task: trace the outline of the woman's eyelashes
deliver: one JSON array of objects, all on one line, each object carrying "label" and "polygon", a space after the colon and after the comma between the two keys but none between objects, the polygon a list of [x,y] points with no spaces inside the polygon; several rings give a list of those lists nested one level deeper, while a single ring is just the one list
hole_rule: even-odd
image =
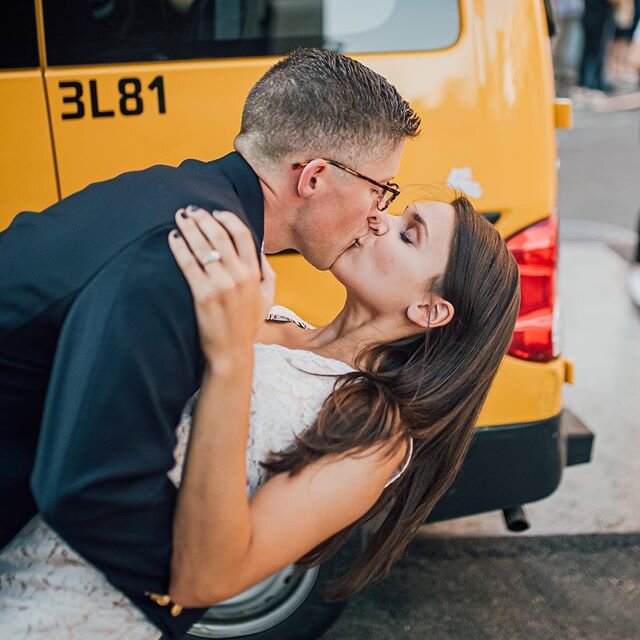
[{"label": "woman's eyelashes", "polygon": [[400,236],[401,240],[407,244],[415,245],[415,234],[414,229],[408,228],[405,230],[400,232]]}]

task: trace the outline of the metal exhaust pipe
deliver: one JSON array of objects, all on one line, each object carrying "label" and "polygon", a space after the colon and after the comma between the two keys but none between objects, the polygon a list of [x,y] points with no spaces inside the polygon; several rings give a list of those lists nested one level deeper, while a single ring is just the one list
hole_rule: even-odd
[{"label": "metal exhaust pipe", "polygon": [[503,511],[503,516],[507,527],[510,531],[517,532],[522,532],[527,530],[531,527],[529,521],[523,507],[519,505],[513,507],[505,508]]}]

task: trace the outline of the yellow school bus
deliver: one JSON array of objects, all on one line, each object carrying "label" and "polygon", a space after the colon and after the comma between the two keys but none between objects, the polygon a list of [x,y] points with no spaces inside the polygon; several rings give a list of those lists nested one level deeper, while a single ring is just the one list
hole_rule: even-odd
[{"label": "yellow school bus", "polygon": [[[542,0],[376,0],[39,0],[23,1],[4,9],[0,29],[0,230],[21,210],[39,210],[91,183],[159,163],[175,165],[189,157],[210,160],[228,153],[239,127],[242,105],[251,86],[282,55],[296,46],[322,46],[352,55],[390,80],[423,118],[423,135],[407,144],[398,180],[406,197],[420,198],[421,185],[450,184],[465,192],[507,240],[521,268],[523,302],[511,349],[505,358],[480,417],[476,437],[457,481],[436,507],[429,520],[437,520],[502,509],[512,530],[527,526],[519,506],[551,494],[559,484],[564,466],[589,461],[593,436],[562,407],[562,387],[572,379],[572,364],[562,357],[560,337],[561,308],[557,290],[556,127],[570,125],[570,105],[555,100],[549,41],[549,3]],[[299,574],[290,567],[231,600],[214,607],[191,632],[194,637],[316,638],[336,616],[340,606],[324,602],[317,587],[358,549],[355,540],[331,564]],[[277,300],[315,324],[332,318],[345,296],[331,274],[315,272],[299,255],[285,254],[271,259],[278,274]]]}]

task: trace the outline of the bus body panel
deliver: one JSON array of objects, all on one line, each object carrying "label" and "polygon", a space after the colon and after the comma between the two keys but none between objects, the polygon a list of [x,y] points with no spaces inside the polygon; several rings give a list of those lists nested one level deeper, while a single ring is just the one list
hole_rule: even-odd
[{"label": "bus body panel", "polygon": [[0,71],[0,123],[0,172],[2,183],[0,190],[0,231],[8,226],[15,214],[22,210],[40,211],[58,199],[56,177],[42,73],[39,68],[31,70]]},{"label": "bus body panel", "polygon": [[[353,56],[388,78],[423,117],[422,136],[407,142],[398,179],[404,191],[393,207],[397,214],[408,202],[448,194],[445,183],[452,183],[470,195],[479,211],[500,213],[495,226],[505,238],[554,213],[556,205],[556,156],[553,77],[543,2],[515,0],[460,0],[461,24],[459,40],[448,48],[434,51],[358,54]],[[187,157],[209,160],[227,153],[239,128],[243,102],[252,85],[278,58],[274,56],[56,67],[44,69],[50,104],[50,123],[62,198],[93,182],[158,163],[177,164]],[[565,362],[560,357],[549,363],[528,363],[506,356],[480,416],[479,426],[533,422],[559,415]],[[24,133],[12,133],[13,147],[22,136],[25,158],[2,175],[7,202],[2,212],[43,208],[57,199],[56,177],[47,125],[43,90],[36,96],[39,72],[34,72],[29,99],[21,99],[10,116],[32,124],[25,144]],[[293,309],[314,325],[330,320],[344,301],[344,289],[327,273],[319,273],[298,256],[289,254],[270,258],[278,275],[277,302]],[[25,118],[25,109],[34,110],[33,117]]]}]

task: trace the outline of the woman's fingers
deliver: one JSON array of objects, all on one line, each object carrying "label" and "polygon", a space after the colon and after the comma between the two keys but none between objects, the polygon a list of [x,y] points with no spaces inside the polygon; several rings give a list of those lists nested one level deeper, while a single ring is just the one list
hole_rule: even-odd
[{"label": "woman's fingers", "polygon": [[201,263],[207,253],[211,251],[211,245],[207,237],[198,226],[192,216],[190,216],[186,209],[179,209],[175,215],[175,220],[184,240],[194,255]]},{"label": "woman's fingers", "polygon": [[220,253],[221,259],[225,266],[233,272],[237,271],[239,262],[237,253],[229,235],[221,224],[203,209],[190,205],[186,210],[178,210],[175,217],[176,222],[186,241],[200,263],[204,266],[206,257],[214,249]]},{"label": "woman's fingers", "polygon": [[220,223],[229,235],[236,249],[237,254],[243,264],[251,269],[253,273],[259,273],[259,265],[252,235],[250,230],[244,222],[236,215],[227,211],[217,211],[213,213],[214,219]]},{"label": "woman's fingers", "polygon": [[179,267],[188,283],[195,301],[199,303],[207,303],[212,301],[219,295],[220,291],[228,289],[230,285],[230,279],[222,266],[212,262],[210,271],[204,271],[201,265],[188,244],[175,230],[169,234],[169,246]]},{"label": "woman's fingers", "polygon": [[191,249],[183,237],[176,231],[172,231],[169,235],[169,246],[179,267],[184,275],[193,293],[194,291],[203,289],[206,285],[207,277],[201,266],[196,259]]},{"label": "woman's fingers", "polygon": [[[182,217],[179,211],[175,218],[183,235],[173,230],[169,235],[169,244],[172,252],[191,289],[194,301],[202,349],[207,356],[215,359],[219,355],[239,353],[255,342],[257,329],[264,322],[268,309],[272,306],[275,290],[275,274],[266,259],[262,258],[262,277],[250,231],[235,215],[226,213],[219,214],[217,221],[203,210],[192,210]],[[215,250],[220,253],[220,260],[206,263],[206,255]]]}]

